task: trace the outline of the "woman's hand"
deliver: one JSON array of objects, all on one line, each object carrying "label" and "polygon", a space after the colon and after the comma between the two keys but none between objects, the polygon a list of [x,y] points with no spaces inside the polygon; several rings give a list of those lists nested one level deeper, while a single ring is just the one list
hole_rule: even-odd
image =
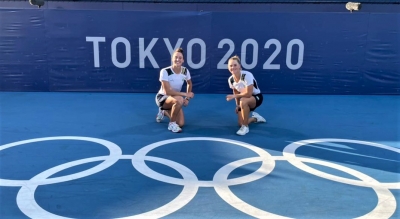
[{"label": "woman's hand", "polygon": [[194,97],[194,93],[192,92],[188,92],[188,94],[187,92],[185,96],[188,98],[193,98]]},{"label": "woman's hand", "polygon": [[184,107],[188,106],[189,102],[189,98],[184,98],[183,105]]},{"label": "woman's hand", "polygon": [[226,96],[226,100],[229,101],[235,98],[235,95],[231,94]]},{"label": "woman's hand", "polygon": [[238,114],[241,110],[240,106],[236,106],[235,109],[235,113]]}]

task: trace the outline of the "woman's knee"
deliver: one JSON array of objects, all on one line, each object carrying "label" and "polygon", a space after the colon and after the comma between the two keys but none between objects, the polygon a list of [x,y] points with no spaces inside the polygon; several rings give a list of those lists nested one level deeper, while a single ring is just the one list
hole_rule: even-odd
[{"label": "woman's knee", "polygon": [[174,104],[181,106],[183,105],[183,101],[184,103],[183,97],[179,96],[175,96],[174,99]]},{"label": "woman's knee", "polygon": [[246,100],[240,100],[239,104],[241,108],[248,107],[248,101]]},{"label": "woman's knee", "polygon": [[252,101],[250,98],[243,99],[243,98],[241,99],[239,104],[241,108],[248,108],[246,107],[250,108],[254,108],[252,106],[254,105],[255,107],[255,101],[253,104]]}]

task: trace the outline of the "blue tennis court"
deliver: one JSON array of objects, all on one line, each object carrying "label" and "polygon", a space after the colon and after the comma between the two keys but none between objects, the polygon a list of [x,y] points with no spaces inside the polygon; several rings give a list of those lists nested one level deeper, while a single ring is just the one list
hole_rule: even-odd
[{"label": "blue tennis court", "polygon": [[157,124],[155,117],[157,110],[154,100],[154,94],[110,93],[14,92],[0,92],[0,218],[223,218],[399,218],[400,160],[400,96],[379,95],[264,95],[264,104],[256,111],[266,118],[267,123],[250,124],[250,133],[244,136],[238,136],[234,103],[225,101],[225,94],[197,94],[185,110],[186,123],[182,133],[173,133],[167,130],[167,120]]}]

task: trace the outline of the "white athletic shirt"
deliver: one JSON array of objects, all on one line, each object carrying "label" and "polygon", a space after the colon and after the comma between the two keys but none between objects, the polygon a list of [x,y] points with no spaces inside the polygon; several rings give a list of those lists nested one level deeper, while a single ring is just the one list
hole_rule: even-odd
[{"label": "white athletic shirt", "polygon": [[251,95],[256,95],[260,93],[261,92],[255,79],[252,73],[242,70],[239,82],[235,82],[233,75],[228,78],[229,87],[232,89],[235,89],[240,92],[240,93],[245,92],[247,86],[252,85],[253,85],[253,94]]},{"label": "white athletic shirt", "polygon": [[[180,73],[176,73],[172,70],[172,66],[161,69],[159,79],[160,82],[164,81],[168,81],[172,90],[179,92],[181,91],[184,81],[190,80],[191,78],[190,73],[188,69],[182,66],[181,68],[181,72]],[[166,93],[163,88],[163,86],[161,86],[160,90],[157,92],[160,94],[166,95]]]}]

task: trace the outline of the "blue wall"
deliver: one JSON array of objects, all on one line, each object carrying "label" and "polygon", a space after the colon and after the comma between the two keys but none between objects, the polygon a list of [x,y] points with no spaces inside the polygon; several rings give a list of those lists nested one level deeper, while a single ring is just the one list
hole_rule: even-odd
[{"label": "blue wall", "polygon": [[195,93],[225,93],[230,92],[226,81],[230,74],[226,68],[226,57],[241,55],[244,68],[254,73],[264,93],[335,94],[400,94],[400,13],[298,12],[266,12],[205,11],[97,10],[21,9],[1,8],[0,13],[0,88],[4,91],[90,91],[113,92],[156,92],[159,88],[158,75],[160,69],[170,64],[170,52],[177,45],[185,50],[186,66],[191,70]]}]

